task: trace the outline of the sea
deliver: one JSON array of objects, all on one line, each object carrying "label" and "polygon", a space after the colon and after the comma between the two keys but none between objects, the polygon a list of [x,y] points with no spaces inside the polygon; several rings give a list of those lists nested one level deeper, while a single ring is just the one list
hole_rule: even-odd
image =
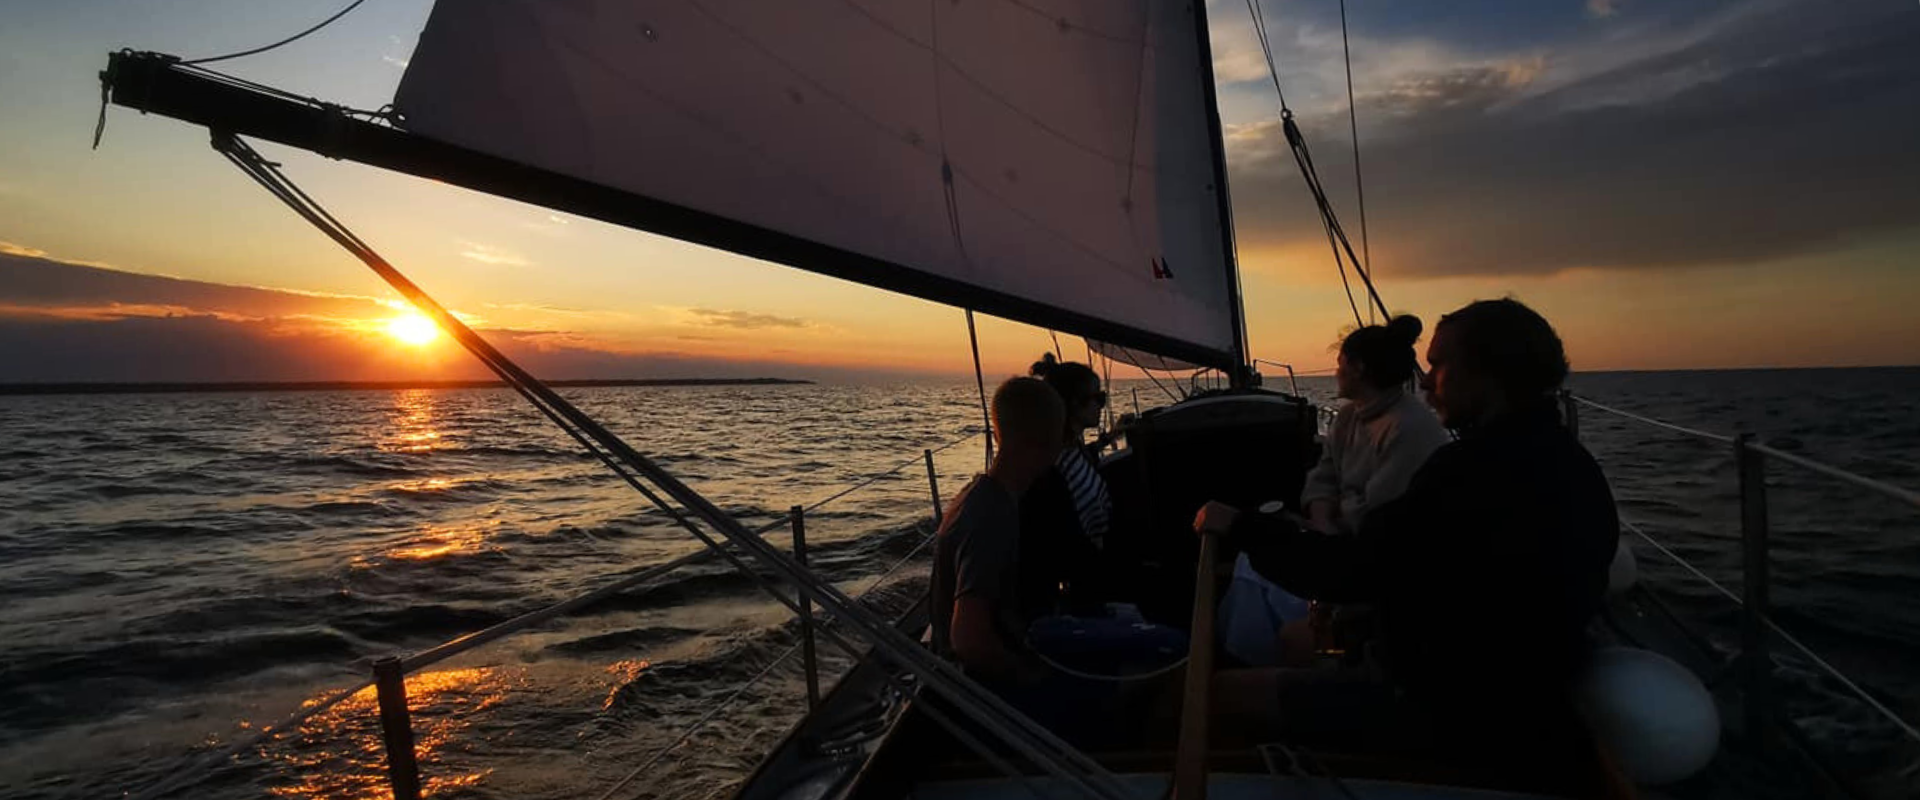
[{"label": "sea", "polygon": [[[421,650],[568,598],[700,547],[681,529],[505,388],[0,396],[0,798],[124,797],[365,678],[373,658]],[[427,795],[452,798],[598,797],[710,714],[712,718],[614,797],[725,797],[805,709],[794,623],[749,578],[716,561],[689,566],[583,610],[433,665],[407,682]],[[933,496],[949,496],[983,465],[979,396],[971,381],[902,384],[566,388],[562,393],[748,525],[774,524],[790,507],[830,500],[804,517],[814,569],[885,612],[924,592]],[[1920,719],[1920,510],[1788,464],[1768,466],[1775,617],[1792,635],[1908,719]],[[1605,405],[1718,433],[1745,432],[1775,447],[1908,488],[1920,487],[1920,368],[1576,374],[1572,389]],[[1731,447],[1584,408],[1579,429],[1612,480],[1623,517],[1728,589],[1741,591],[1739,491]],[[215,763],[174,798],[371,798],[387,796],[375,697],[365,690],[289,731]],[[1830,761],[1887,797],[1920,794],[1913,744],[1809,660],[1780,645],[1776,665],[1790,710]],[[1711,586],[1630,532],[1641,578],[1703,636],[1730,646],[1738,641],[1739,611]],[[1177,386],[1125,381],[1111,388],[1116,412],[1165,403]],[[1333,389],[1326,377],[1301,379],[1300,392],[1324,404]],[[825,647],[821,667],[831,678],[850,663]]]}]

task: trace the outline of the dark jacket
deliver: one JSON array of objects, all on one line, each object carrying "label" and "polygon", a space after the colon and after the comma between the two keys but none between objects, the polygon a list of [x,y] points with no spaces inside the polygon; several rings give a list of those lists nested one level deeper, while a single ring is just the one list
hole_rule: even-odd
[{"label": "dark jacket", "polygon": [[1469,432],[1434,453],[1400,498],[1369,513],[1354,536],[1330,536],[1303,530],[1276,517],[1247,513],[1236,526],[1229,541],[1245,550],[1257,571],[1294,593],[1321,601],[1373,603],[1379,613],[1381,662],[1389,678],[1411,698],[1439,714],[1481,715],[1487,724],[1503,725],[1565,706],[1569,684],[1590,653],[1586,628],[1602,605],[1609,567],[1618,539],[1618,519],[1609,487],[1596,461],[1560,423],[1554,406],[1544,401]]},{"label": "dark jacket", "polygon": [[1021,529],[1019,582],[1020,605],[1030,619],[1057,613],[1091,614],[1107,599],[1099,581],[1102,553],[1086,535],[1067,480],[1057,466],[1048,469],[1020,498]]}]

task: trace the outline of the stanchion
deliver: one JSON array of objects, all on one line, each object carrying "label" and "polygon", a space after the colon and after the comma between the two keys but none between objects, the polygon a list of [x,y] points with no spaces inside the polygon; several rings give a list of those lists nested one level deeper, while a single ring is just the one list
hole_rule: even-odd
[{"label": "stanchion", "polygon": [[1769,652],[1767,617],[1769,610],[1769,529],[1765,455],[1751,448],[1751,434],[1741,434],[1735,438],[1734,447],[1740,493],[1743,560],[1742,660],[1743,664],[1746,727],[1756,746],[1764,743],[1772,706],[1772,662]]},{"label": "stanchion", "polygon": [[389,781],[394,800],[420,800],[421,787],[406,694],[401,659],[389,655],[374,661],[373,667],[383,738],[387,759]]},{"label": "stanchion", "polygon": [[938,487],[937,478],[932,449],[924,450],[924,455],[932,505],[932,519],[937,530],[942,523],[943,514],[941,497]]},{"label": "stanchion", "polygon": [[[800,597],[799,620],[803,661],[809,711],[817,706],[820,698],[814,629],[813,604],[803,593]],[[790,510],[793,549],[795,560],[803,567],[808,565],[807,547],[805,537],[804,506],[794,505]]]}]

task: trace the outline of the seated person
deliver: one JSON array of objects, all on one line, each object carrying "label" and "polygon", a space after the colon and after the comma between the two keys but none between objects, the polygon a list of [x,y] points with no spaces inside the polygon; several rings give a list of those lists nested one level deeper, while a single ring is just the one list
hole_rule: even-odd
[{"label": "seated person", "polygon": [[1325,532],[1352,533],[1367,510],[1398,497],[1429,456],[1452,439],[1437,417],[1408,387],[1417,369],[1413,348],[1423,328],[1418,317],[1402,315],[1383,325],[1365,326],[1348,335],[1341,344],[1335,376],[1338,396],[1346,400],[1328,434],[1320,463],[1308,474],[1301,501],[1315,527]]},{"label": "seated person", "polygon": [[[1325,533],[1352,533],[1367,510],[1400,496],[1410,479],[1433,452],[1452,439],[1438,419],[1407,387],[1417,370],[1413,346],[1423,329],[1419,318],[1402,315],[1382,325],[1365,326],[1346,336],[1340,347],[1335,377],[1339,397],[1347,399],[1326,438],[1321,461],[1308,475],[1302,497],[1313,527]],[[1315,634],[1308,626],[1305,602],[1261,578],[1243,555],[1236,561],[1232,587],[1219,612],[1226,650],[1249,665],[1303,664],[1311,659]]]},{"label": "seated person", "polygon": [[1100,687],[1076,684],[1051,671],[1027,643],[1026,632],[1035,615],[1020,604],[1018,581],[1021,532],[1019,499],[1042,474],[1054,468],[1065,417],[1060,397],[1042,381],[1026,376],[1005,381],[993,394],[990,411],[997,446],[992,464],[957,495],[945,513],[938,533],[930,587],[932,643],[937,653],[957,661],[964,671],[1026,714],[1071,741],[1097,732],[1099,714],[1089,713],[1100,701]]},{"label": "seated person", "polygon": [[1032,366],[1030,375],[1047,383],[1064,401],[1065,421],[1056,441],[1057,455],[1053,466],[1038,479],[1020,503],[1022,537],[1020,581],[1023,606],[1036,615],[1051,613],[1093,614],[1108,597],[1099,584],[1100,563],[1113,507],[1106,482],[1099,472],[1097,458],[1086,440],[1086,431],[1097,427],[1107,398],[1098,375],[1084,363],[1056,361],[1050,352]]},{"label": "seated person", "polygon": [[1569,371],[1561,341],[1546,320],[1516,300],[1478,301],[1440,319],[1429,349],[1426,388],[1440,418],[1461,437],[1436,451],[1398,500],[1371,509],[1353,535],[1330,535],[1303,528],[1278,515],[1247,513],[1213,502],[1202,509],[1195,524],[1201,531],[1225,533],[1260,572],[1291,592],[1320,601],[1373,603],[1379,616],[1379,635],[1361,666],[1332,670],[1238,670],[1216,674],[1215,723],[1244,735],[1347,750],[1412,750],[1548,781],[1589,774],[1591,749],[1569,701],[1570,684],[1589,655],[1586,627],[1600,608],[1619,527],[1608,483],[1594,459],[1560,423],[1552,396]]}]

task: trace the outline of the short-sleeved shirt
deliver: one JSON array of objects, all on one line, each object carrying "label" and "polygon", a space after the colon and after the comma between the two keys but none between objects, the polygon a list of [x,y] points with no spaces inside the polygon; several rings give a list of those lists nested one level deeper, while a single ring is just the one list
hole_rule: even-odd
[{"label": "short-sleeved shirt", "polygon": [[961,597],[975,596],[987,599],[995,611],[995,624],[1010,651],[1021,649],[1023,639],[1016,617],[1016,574],[1018,566],[1019,521],[1018,498],[990,476],[979,475],[958,494],[945,513],[938,535],[931,581],[931,621],[934,649],[943,656],[952,656],[950,626],[955,607]]}]

